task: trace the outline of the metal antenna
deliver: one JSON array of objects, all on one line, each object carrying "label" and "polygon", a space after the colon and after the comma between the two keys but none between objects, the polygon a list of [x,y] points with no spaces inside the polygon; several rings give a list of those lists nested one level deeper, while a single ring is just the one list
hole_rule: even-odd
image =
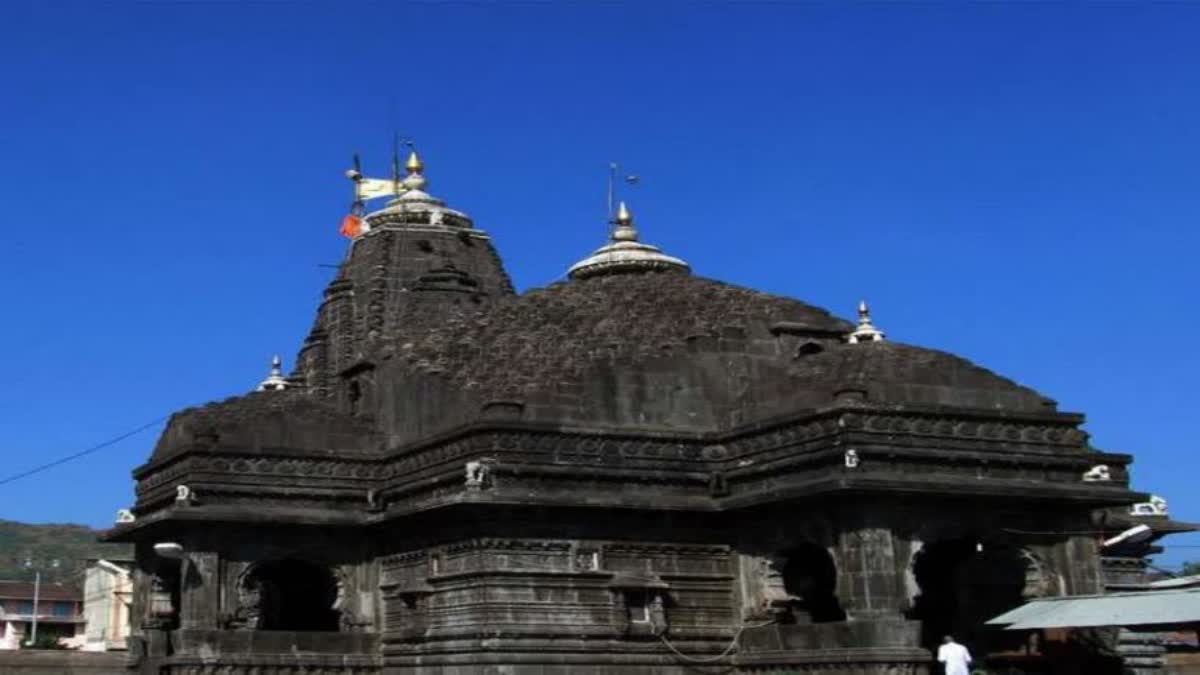
[{"label": "metal antenna", "polygon": [[392,177],[395,195],[399,197],[400,191],[399,187],[400,183],[400,165],[399,152],[400,140],[399,133],[394,130],[393,135],[392,170]]},{"label": "metal antenna", "polygon": [[[618,177],[620,166],[617,162],[609,162],[609,169],[607,203],[607,209],[608,221],[610,225],[615,224],[615,219],[616,203],[618,199],[617,189]],[[630,174],[619,178],[620,180],[631,186],[636,186],[641,180],[639,176]]]},{"label": "metal antenna", "polygon": [[612,223],[614,219],[615,199],[615,185],[616,177],[619,166],[616,162],[609,162],[609,173],[607,187],[607,222]]}]

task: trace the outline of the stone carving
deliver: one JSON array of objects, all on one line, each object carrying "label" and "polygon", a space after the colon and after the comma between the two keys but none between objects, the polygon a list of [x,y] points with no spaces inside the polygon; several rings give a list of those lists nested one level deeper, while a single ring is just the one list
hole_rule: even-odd
[{"label": "stone carving", "polygon": [[659,592],[654,592],[649,602],[648,611],[652,634],[657,636],[666,633],[668,627],[666,611],[663,593]]},{"label": "stone carving", "polygon": [[136,521],[136,517],[130,509],[121,509],[118,510],[115,522],[118,524],[128,524]]},{"label": "stone carving", "polygon": [[480,490],[490,485],[490,475],[491,471],[489,458],[480,460],[470,461],[465,464],[465,484],[468,489],[475,490]]},{"label": "stone carving", "polygon": [[713,472],[709,478],[709,492],[714,497],[721,497],[730,494],[730,489],[725,474],[721,472]]},{"label": "stone carving", "polygon": [[751,614],[751,618],[767,618],[771,620],[780,620],[791,615],[791,606],[799,599],[786,591],[782,570],[786,560],[781,556],[759,557],[757,564],[756,574],[753,580],[756,600],[754,610]]},{"label": "stone carving", "polygon": [[860,463],[860,458],[856,450],[852,449],[845,450],[844,459],[844,463],[847,468],[857,468]]},{"label": "stone carving", "polygon": [[166,628],[173,624],[176,618],[176,608],[173,603],[170,584],[162,575],[152,574],[150,578],[150,600],[147,609],[147,627],[156,628]]},{"label": "stone carving", "polygon": [[237,605],[232,614],[228,616],[225,622],[228,628],[237,629],[254,629],[258,627],[261,615],[262,604],[262,586],[260,581],[253,572],[253,566],[249,566],[241,575],[237,584]]},{"label": "stone carving", "polygon": [[585,571],[595,571],[600,569],[600,554],[599,550],[587,548],[580,548],[575,551],[574,558],[574,566],[576,570]]},{"label": "stone carving", "polygon": [[1106,465],[1097,465],[1083,473],[1082,480],[1086,482],[1107,482],[1112,480],[1110,468]]},{"label": "stone carving", "polygon": [[1151,499],[1147,502],[1136,503],[1131,506],[1130,511],[1131,515],[1138,516],[1169,516],[1169,510],[1167,501],[1161,497],[1156,495],[1152,495]]},{"label": "stone carving", "polygon": [[190,505],[196,502],[196,495],[190,487],[184,484],[178,484],[175,489],[176,492],[175,499],[176,504],[183,506]]}]

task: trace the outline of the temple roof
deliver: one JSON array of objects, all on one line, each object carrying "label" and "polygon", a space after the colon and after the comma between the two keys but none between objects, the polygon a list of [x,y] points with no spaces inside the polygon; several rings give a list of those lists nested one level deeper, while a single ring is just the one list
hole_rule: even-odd
[{"label": "temple roof", "polygon": [[978,409],[1035,412],[1053,411],[1055,402],[1030,389],[951,353],[890,341],[872,341],[855,344],[835,345],[819,353],[803,358],[798,368],[804,371],[806,380],[814,384],[823,383],[833,395],[839,390],[856,389],[866,393],[868,400],[881,403],[943,405]]},{"label": "temple roof", "polygon": [[[408,371],[435,376],[471,394],[476,401],[575,402],[552,413],[573,419],[620,424],[634,417],[606,414],[624,399],[644,400],[635,414],[640,425],[677,427],[690,424],[715,430],[761,417],[830,405],[840,390],[857,390],[872,403],[958,406],[972,409],[1041,412],[1053,411],[1053,403],[1036,392],[950,354],[892,342],[844,343],[854,326],[824,310],[799,301],[688,274],[654,271],[585,277],[501,300],[485,312],[452,314],[439,328],[393,342],[389,350]],[[677,397],[685,416],[662,401]]]},{"label": "temple roof", "polygon": [[845,394],[873,405],[941,406],[979,411],[1053,413],[1054,401],[952,354],[884,340],[862,302],[857,326],[822,309],[796,300],[693,275],[686,263],[640,241],[630,211],[621,203],[609,244],[571,267],[570,281],[516,295],[488,235],[428,192],[423,162],[414,154],[399,185],[351,173],[359,192],[367,182],[396,192],[386,207],[365,217],[370,226],[353,240],[351,251],[328,289],[293,376],[284,378],[278,364],[262,388],[278,389],[182,412],[172,420],[155,456],[207,437],[209,442],[327,454],[378,450],[378,440],[413,441],[477,419],[495,402],[518,407],[524,420],[635,429],[700,432],[729,430],[764,419],[832,406]]},{"label": "temple roof", "polygon": [[179,451],[199,444],[207,448],[231,447],[247,450],[269,451],[276,450],[335,456],[368,453],[376,450],[375,433],[371,420],[347,415],[321,400],[297,389],[259,391],[179,411],[172,416],[154,451],[154,460],[162,459]]}]

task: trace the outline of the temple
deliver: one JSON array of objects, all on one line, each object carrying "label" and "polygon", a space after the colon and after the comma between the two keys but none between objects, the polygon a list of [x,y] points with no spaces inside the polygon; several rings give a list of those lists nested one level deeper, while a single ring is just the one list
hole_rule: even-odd
[{"label": "temple", "polygon": [[[388,674],[509,675],[743,673],[924,674],[934,672],[930,649],[951,632],[984,662],[1026,673],[1107,672],[1114,659],[1093,640],[997,630],[986,620],[1035,597],[1103,593],[1103,534],[1121,530],[1110,517],[1151,498],[1130,489],[1129,456],[1093,448],[1079,414],[1060,411],[1052,399],[951,354],[901,343],[876,326],[864,302],[854,323],[810,304],[699,276],[686,262],[642,241],[645,228],[622,203],[607,243],[570,266],[567,281],[518,294],[488,233],[431,193],[425,165],[414,153],[383,207],[354,222],[349,252],[327,289],[290,373],[278,362],[255,392],[174,414],[147,463],[135,470],[136,502],[109,536],[137,544],[130,665],[136,672],[178,675]],[[365,191],[388,192],[387,183],[352,174]]]}]

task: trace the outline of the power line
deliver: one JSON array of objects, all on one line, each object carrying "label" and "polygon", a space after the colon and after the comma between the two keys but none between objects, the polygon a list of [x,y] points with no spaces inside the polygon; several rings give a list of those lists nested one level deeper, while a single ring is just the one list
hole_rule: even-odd
[{"label": "power line", "polygon": [[158,425],[167,420],[171,415],[164,415],[152,421],[120,435],[78,452],[16,474],[0,479],[0,485],[4,485],[42,472],[70,462],[111,446]]}]

